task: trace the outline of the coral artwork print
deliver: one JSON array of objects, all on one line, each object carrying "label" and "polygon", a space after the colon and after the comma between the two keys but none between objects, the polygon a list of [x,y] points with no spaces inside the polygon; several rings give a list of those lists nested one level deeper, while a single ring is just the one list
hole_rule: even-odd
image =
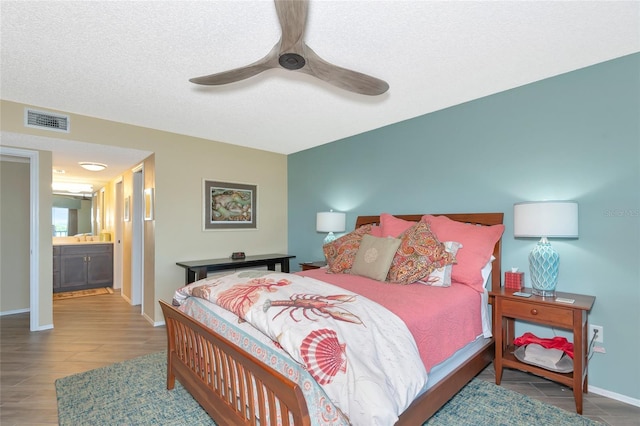
[{"label": "coral artwork print", "polygon": [[220,293],[217,303],[220,306],[238,315],[242,319],[246,313],[257,300],[262,292],[272,292],[277,291],[277,287],[283,287],[292,283],[286,279],[280,279],[277,282],[270,278],[255,278],[244,284],[238,284]]},{"label": "coral artwork print", "polygon": [[238,228],[249,229],[257,229],[257,185],[226,182],[204,180],[204,197],[203,201],[204,211],[203,222],[205,230],[212,229],[234,229]]}]

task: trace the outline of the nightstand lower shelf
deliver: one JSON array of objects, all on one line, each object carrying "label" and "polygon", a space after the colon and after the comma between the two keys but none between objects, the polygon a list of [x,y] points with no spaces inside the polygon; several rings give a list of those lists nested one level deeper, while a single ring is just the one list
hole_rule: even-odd
[{"label": "nightstand lower shelf", "polygon": [[[502,362],[503,367],[521,370],[549,379],[569,387],[573,387],[574,380],[573,373],[560,373],[522,362],[516,358],[512,353],[518,348],[510,344],[503,353]],[[585,388],[583,392],[587,392]]]}]

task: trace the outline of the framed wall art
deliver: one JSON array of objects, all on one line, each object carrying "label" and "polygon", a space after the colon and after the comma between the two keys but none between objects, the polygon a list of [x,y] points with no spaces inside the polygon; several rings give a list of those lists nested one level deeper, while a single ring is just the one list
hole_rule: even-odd
[{"label": "framed wall art", "polygon": [[127,195],[124,199],[124,203],[123,220],[128,222],[129,220],[130,222],[130,214],[131,208],[130,203],[131,197]]},{"label": "framed wall art", "polygon": [[145,188],[144,191],[144,220],[149,221],[154,219],[154,192],[153,188]]},{"label": "framed wall art", "polygon": [[204,230],[245,229],[257,229],[257,185],[204,180],[203,189],[203,214]]}]

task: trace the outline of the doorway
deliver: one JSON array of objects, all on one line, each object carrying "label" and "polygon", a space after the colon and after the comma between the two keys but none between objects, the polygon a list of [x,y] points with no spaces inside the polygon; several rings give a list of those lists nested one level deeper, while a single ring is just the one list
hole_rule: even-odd
[{"label": "doorway", "polygon": [[[44,208],[51,208],[40,201],[41,191],[51,191],[50,187],[43,188],[40,182],[41,175],[40,166],[40,155],[37,149],[54,152],[54,159],[59,144],[52,145],[52,139],[28,135],[24,135],[2,132],[3,142],[19,147],[25,145],[24,149],[0,144],[0,154],[23,159],[25,163],[29,163],[29,210],[24,212],[24,217],[29,217],[29,293],[30,331],[48,330],[54,327],[53,320],[47,320],[52,314],[52,305],[42,304],[41,297],[41,284],[42,280],[40,270],[41,256],[40,243],[42,238],[51,238],[51,227],[45,232],[40,226],[40,211]],[[143,314],[143,280],[144,262],[143,251],[144,247],[143,206],[143,172],[141,164],[134,175],[139,179],[136,199],[140,203],[137,210],[138,225],[137,238],[137,260],[133,265],[136,271],[138,291],[135,304],[140,305]],[[120,217],[117,222],[122,222],[123,202],[123,196],[117,196],[121,206],[115,208]],[[117,268],[117,262],[122,260],[122,254],[118,260],[114,259],[114,268]],[[113,243],[124,242],[120,233],[120,238]],[[59,141],[63,146],[71,143],[64,141]],[[42,319],[47,324],[39,324]],[[119,278],[115,277],[113,285]],[[120,287],[123,281],[120,277]],[[154,153],[145,153],[146,156]],[[113,147],[117,151],[121,149]],[[26,146],[30,144],[35,146]]]},{"label": "doorway", "polygon": [[39,231],[38,227],[39,207],[39,153],[35,151],[0,146],[0,155],[24,158],[29,164],[29,210],[28,214],[29,220],[29,251],[30,255],[29,266],[29,293],[30,327],[30,331],[38,331],[53,328],[53,324],[40,325],[39,316],[40,311],[39,294],[39,270],[38,266],[39,262]]}]

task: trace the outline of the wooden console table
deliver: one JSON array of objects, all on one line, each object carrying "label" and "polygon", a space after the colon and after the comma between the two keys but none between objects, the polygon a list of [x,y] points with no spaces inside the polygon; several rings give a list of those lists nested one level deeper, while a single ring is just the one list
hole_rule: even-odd
[{"label": "wooden console table", "polygon": [[285,272],[290,272],[289,260],[296,256],[283,254],[266,254],[262,255],[247,256],[245,259],[240,259],[234,260],[230,258],[210,259],[204,260],[176,262],[177,265],[185,268],[185,285],[201,279],[206,278],[208,272],[226,270],[255,267],[260,266],[267,266],[267,270],[275,271],[276,264],[280,264],[280,271]]}]

